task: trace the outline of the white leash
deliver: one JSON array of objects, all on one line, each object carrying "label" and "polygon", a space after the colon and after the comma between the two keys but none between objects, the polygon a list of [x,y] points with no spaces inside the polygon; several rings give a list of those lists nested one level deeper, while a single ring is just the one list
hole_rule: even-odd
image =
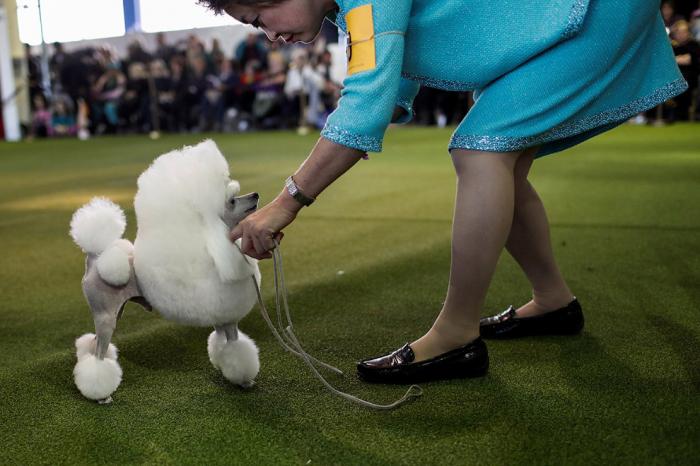
[{"label": "white leash", "polygon": [[[275,240],[275,247],[272,251],[274,275],[276,312],[280,331],[276,328],[271,320],[264,304],[260,290],[254,275],[252,278],[257,294],[262,316],[272,332],[284,349],[301,358],[311,370],[314,375],[333,393],[346,399],[366,407],[383,410],[393,409],[412,399],[421,396],[424,391],[417,385],[411,385],[401,399],[385,405],[373,403],[337,389],[330,384],[319,372],[313,362],[338,374],[343,375],[342,371],[309,355],[302,347],[294,332],[287,297],[287,290],[285,285],[282,258],[279,242]],[[284,327],[281,314],[280,299],[283,303],[288,325]],[[244,258],[247,257],[240,251]],[[280,335],[281,329],[285,330]]]}]

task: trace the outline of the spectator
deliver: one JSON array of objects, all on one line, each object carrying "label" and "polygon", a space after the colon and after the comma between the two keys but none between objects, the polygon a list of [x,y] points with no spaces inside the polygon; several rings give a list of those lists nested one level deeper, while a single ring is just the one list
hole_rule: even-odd
[{"label": "spectator", "polygon": [[147,65],[143,62],[139,61],[133,61],[128,65],[126,82],[124,92],[121,99],[119,107],[119,112],[120,120],[125,128],[130,131],[145,131],[149,128],[150,122],[150,96],[148,79],[149,78]]},{"label": "spectator", "polygon": [[684,19],[681,15],[676,14],[674,5],[672,1],[668,0],[664,0],[661,5],[661,11],[665,26],[666,26],[667,30],[670,30],[671,26],[678,21]]},{"label": "spectator", "polygon": [[104,73],[100,77],[95,84],[94,89],[94,97],[93,112],[95,116],[93,122],[97,128],[97,133],[116,132],[119,126],[119,116],[118,111],[121,98],[125,90],[126,84],[126,77],[115,64],[110,64]]},{"label": "spectator", "polygon": [[188,130],[199,130],[200,117],[203,101],[207,87],[207,64],[205,55],[195,55],[192,62],[190,71],[185,75],[187,84],[184,102],[186,123]]},{"label": "spectator", "polygon": [[[221,64],[225,58],[223,51],[221,48],[220,43],[218,39],[214,38],[212,41],[212,47],[208,57],[210,62],[212,65],[212,71],[217,72],[221,70]],[[214,71],[213,67],[217,67]]]},{"label": "spectator", "polygon": [[32,109],[32,122],[30,130],[30,137],[32,138],[36,137],[43,138],[51,135],[51,113],[47,107],[45,98],[43,94],[37,94],[33,96]]},{"label": "spectator", "polygon": [[692,12],[691,17],[691,24],[690,22],[692,37],[698,42],[700,42],[700,8],[699,8]]},{"label": "spectator", "polygon": [[322,127],[321,91],[324,85],[324,77],[314,69],[310,64],[308,54],[305,49],[296,49],[288,72],[284,92],[293,104],[294,113],[299,115],[299,126],[303,127],[309,124],[314,127]]},{"label": "spectator", "polygon": [[31,109],[34,110],[35,97],[38,95],[46,96],[45,91],[42,86],[42,75],[39,61],[31,52],[31,47],[29,44],[25,44],[25,58],[27,66],[27,76]]},{"label": "spectator", "polygon": [[176,54],[176,48],[168,44],[167,44],[164,32],[159,32],[156,36],[156,47],[155,58],[162,60],[163,63],[169,63],[172,57]]},{"label": "spectator", "polygon": [[127,48],[128,52],[127,62],[129,65],[136,62],[140,63],[147,64],[152,60],[152,56],[146,51],[144,49],[141,42],[138,40],[134,40],[129,43]]},{"label": "spectator", "polygon": [[238,45],[234,55],[236,60],[244,70],[250,61],[255,61],[260,64],[260,68],[264,69],[267,68],[267,49],[264,43],[260,39],[261,35],[250,33],[242,43]]},{"label": "spectator", "polygon": [[51,78],[52,83],[62,84],[63,69],[66,59],[67,55],[64,50],[63,45],[59,42],[54,42],[53,44],[54,52],[49,62],[49,66]]},{"label": "spectator", "polygon": [[51,116],[51,135],[60,136],[74,136],[77,132],[76,119],[73,110],[72,102],[66,99],[58,98],[53,101]]},{"label": "spectator", "polygon": [[151,61],[150,68],[150,73],[153,80],[155,90],[157,106],[157,116],[160,129],[173,132],[177,130],[175,118],[176,89],[169,68],[161,58]]},{"label": "spectator", "polygon": [[676,57],[676,61],[684,78],[689,83],[689,88],[683,93],[677,96],[674,100],[676,104],[675,114],[672,120],[686,121],[690,119],[690,110],[692,103],[694,93],[698,86],[698,78],[700,71],[700,45],[691,37],[688,23],[684,20],[679,20],[672,26],[671,31],[673,50]]},{"label": "spectator", "polygon": [[324,116],[323,118],[325,122],[325,115],[329,114],[334,109],[335,105],[339,98],[342,86],[334,81],[331,76],[332,62],[332,55],[328,50],[324,50],[318,59],[317,70],[319,74],[323,77],[323,83],[321,91],[321,100]]},{"label": "spectator", "polygon": [[202,131],[219,131],[221,127],[222,123],[224,108],[224,95],[225,85],[223,81],[225,77],[230,76],[230,62],[223,60],[216,66],[215,72],[207,73],[205,80],[205,84],[201,106],[199,129]]},{"label": "spectator", "polygon": [[172,87],[174,94],[174,110],[176,130],[180,132],[190,130],[188,101],[187,97],[189,81],[189,74],[186,65],[186,59],[184,55],[177,54],[171,58],[170,67]]}]

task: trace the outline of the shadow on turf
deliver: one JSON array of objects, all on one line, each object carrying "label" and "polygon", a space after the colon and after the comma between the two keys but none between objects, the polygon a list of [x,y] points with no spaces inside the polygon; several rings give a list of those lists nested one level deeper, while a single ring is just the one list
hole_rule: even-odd
[{"label": "shadow on turf", "polygon": [[700,391],[700,359],[697,357],[700,353],[700,341],[692,331],[685,327],[667,318],[657,315],[647,316],[647,319],[654,327],[658,332],[662,334],[667,344],[673,349],[684,368],[688,378],[696,390]]}]

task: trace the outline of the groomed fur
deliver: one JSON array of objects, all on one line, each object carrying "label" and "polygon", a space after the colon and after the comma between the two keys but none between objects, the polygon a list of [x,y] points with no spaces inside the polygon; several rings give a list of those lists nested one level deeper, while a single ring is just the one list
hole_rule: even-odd
[{"label": "groomed fur", "polygon": [[[79,360],[88,355],[96,355],[96,335],[93,333],[86,333],[75,340],[76,356],[78,360]],[[118,359],[118,351],[115,345],[110,343],[108,346],[107,352],[105,358],[116,360]]]},{"label": "groomed fur", "polygon": [[215,331],[209,335],[207,348],[210,360],[213,366],[221,370],[225,378],[234,383],[246,387],[253,385],[255,377],[257,376],[260,366],[258,355],[259,351],[254,341],[245,334],[239,330],[238,333],[238,339],[234,341],[226,341],[225,337]]},{"label": "groomed fur", "polygon": [[130,257],[133,251],[133,247],[132,243],[125,239],[120,239],[115,241],[102,252],[99,256],[96,263],[98,273],[103,280],[113,286],[124,286],[129,280],[131,272]]},{"label": "groomed fur", "polygon": [[226,197],[230,181],[228,164],[213,141],[207,140],[197,145],[170,152],[159,157],[138,179],[138,190],[134,202],[138,226],[137,236],[134,245],[134,267],[142,291],[149,302],[168,319],[191,325],[221,325],[241,320],[257,302],[257,296],[250,276],[260,277],[257,265],[251,258],[248,263],[242,254],[228,239],[228,229],[221,219],[225,207]]},{"label": "groomed fur", "polygon": [[103,251],[113,242],[121,237],[125,231],[126,221],[124,213],[120,207],[106,198],[95,197],[74,213],[70,226],[70,235],[78,246],[86,253],[99,254]]},{"label": "groomed fur", "polygon": [[93,400],[103,400],[109,398],[119,386],[122,376],[122,372],[121,368],[116,360],[108,358],[99,361],[96,356],[89,354],[78,360],[73,372],[76,385],[82,394],[87,398]]}]

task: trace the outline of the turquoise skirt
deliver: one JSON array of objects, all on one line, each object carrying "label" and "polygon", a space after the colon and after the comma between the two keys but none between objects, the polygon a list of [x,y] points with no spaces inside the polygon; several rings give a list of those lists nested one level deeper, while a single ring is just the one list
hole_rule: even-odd
[{"label": "turquoise skirt", "polygon": [[687,85],[679,71],[656,1],[623,0],[619,1],[591,0],[582,26],[578,34],[544,51],[474,92],[475,103],[452,137],[449,148],[501,152],[518,151],[539,145],[538,157],[563,150],[619,125],[639,113],[654,107],[686,90]]}]

